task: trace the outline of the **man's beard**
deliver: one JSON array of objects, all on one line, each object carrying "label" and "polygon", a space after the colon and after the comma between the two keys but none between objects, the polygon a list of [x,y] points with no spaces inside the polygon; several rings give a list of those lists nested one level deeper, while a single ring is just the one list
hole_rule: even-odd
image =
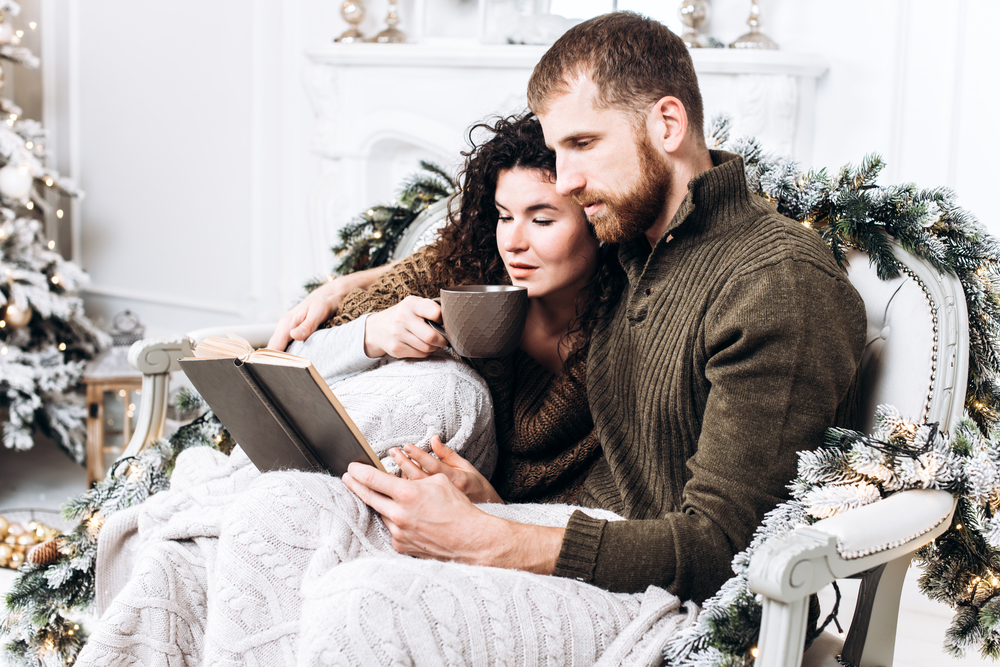
[{"label": "man's beard", "polygon": [[670,186],[671,168],[654,149],[646,136],[637,136],[636,145],[639,162],[639,173],[632,191],[622,194],[589,189],[573,197],[574,201],[581,205],[597,201],[603,202],[604,210],[588,218],[593,225],[597,237],[601,242],[618,243],[639,237],[651,228],[664,209]]}]

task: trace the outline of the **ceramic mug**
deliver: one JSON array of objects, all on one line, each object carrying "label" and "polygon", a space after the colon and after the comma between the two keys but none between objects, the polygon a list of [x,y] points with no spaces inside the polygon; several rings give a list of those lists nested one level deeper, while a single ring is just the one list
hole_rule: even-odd
[{"label": "ceramic mug", "polygon": [[426,319],[427,323],[446,338],[453,349],[461,356],[471,358],[499,358],[511,354],[519,345],[526,318],[528,301],[526,288],[507,285],[468,285],[451,287],[440,290],[440,298],[434,299],[441,304],[443,325]]}]

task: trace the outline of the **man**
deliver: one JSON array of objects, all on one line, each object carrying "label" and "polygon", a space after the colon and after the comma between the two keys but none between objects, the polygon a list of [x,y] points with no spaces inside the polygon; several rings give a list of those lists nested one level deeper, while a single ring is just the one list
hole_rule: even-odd
[{"label": "man", "polygon": [[[629,281],[613,317],[593,331],[588,364],[588,394],[605,461],[587,479],[581,505],[613,511],[627,520],[607,520],[576,510],[565,525],[541,526],[519,521],[517,510],[483,512],[442,475],[413,482],[389,477],[358,465],[344,481],[385,518],[398,551],[414,556],[515,570],[517,575],[444,563],[392,560],[350,564],[351,581],[332,582],[324,594],[345,602],[375,594],[385,619],[397,618],[390,635],[409,638],[404,651],[413,654],[415,639],[398,624],[421,613],[428,624],[444,623],[431,609],[427,582],[446,581],[475,599],[496,588],[498,627],[526,618],[517,603],[544,589],[553,609],[567,609],[574,596],[591,596],[592,629],[571,627],[573,642],[592,631],[600,644],[643,615],[600,594],[666,590],[683,600],[704,601],[731,575],[730,559],[745,546],[765,513],[787,497],[786,485],[795,475],[797,451],[818,446],[825,427],[848,420],[866,324],[863,304],[816,233],[775,213],[768,203],[749,193],[740,157],[708,150],[703,139],[701,99],[691,58],[682,41],[660,24],[624,11],[599,17],[572,28],[542,57],[529,82],[528,100],[557,156],[557,190],[582,204],[601,241],[621,243],[619,256]],[[493,623],[480,605],[455,624],[464,628]],[[367,583],[392,568],[405,573],[389,587]],[[452,614],[462,595],[445,604]],[[427,646],[449,644],[439,635]],[[615,627],[600,629],[601,616]]]}]

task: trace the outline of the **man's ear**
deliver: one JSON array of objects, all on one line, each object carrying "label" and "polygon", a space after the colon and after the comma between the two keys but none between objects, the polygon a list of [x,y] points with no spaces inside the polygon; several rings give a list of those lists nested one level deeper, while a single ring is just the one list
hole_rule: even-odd
[{"label": "man's ear", "polygon": [[649,119],[652,139],[656,143],[660,144],[666,153],[674,153],[680,148],[687,133],[688,127],[688,121],[685,107],[677,97],[667,96],[656,102],[651,110]]}]

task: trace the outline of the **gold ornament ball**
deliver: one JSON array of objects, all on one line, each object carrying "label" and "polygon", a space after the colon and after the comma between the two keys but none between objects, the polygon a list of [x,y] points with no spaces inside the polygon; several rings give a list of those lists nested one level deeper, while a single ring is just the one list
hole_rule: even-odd
[{"label": "gold ornament ball", "polygon": [[6,538],[5,538],[3,543],[14,546],[17,542],[18,536],[12,534],[8,534]]},{"label": "gold ornament ball", "polygon": [[13,554],[13,549],[10,545],[4,544],[0,544],[0,561],[9,561],[10,556]]},{"label": "gold ornament ball", "polygon": [[36,544],[37,542],[35,535],[32,533],[27,533],[22,535],[17,538],[17,544],[21,546],[31,546]]},{"label": "gold ornament ball", "polygon": [[5,311],[3,319],[6,321],[8,327],[12,329],[18,329],[27,325],[31,319],[32,315],[32,310],[29,306],[22,310],[13,304],[8,304]]},{"label": "gold ornament ball", "polygon": [[0,535],[4,536],[7,532],[10,525],[9,521],[4,517],[0,514]]},{"label": "gold ornament ball", "polygon": [[18,537],[22,535],[26,532],[24,528],[21,524],[17,523],[13,523],[8,526],[8,532],[9,536]]},{"label": "gold ornament ball", "polygon": [[24,562],[25,558],[23,553],[19,552],[14,552],[11,556],[9,560],[9,566],[13,569],[19,569]]}]

